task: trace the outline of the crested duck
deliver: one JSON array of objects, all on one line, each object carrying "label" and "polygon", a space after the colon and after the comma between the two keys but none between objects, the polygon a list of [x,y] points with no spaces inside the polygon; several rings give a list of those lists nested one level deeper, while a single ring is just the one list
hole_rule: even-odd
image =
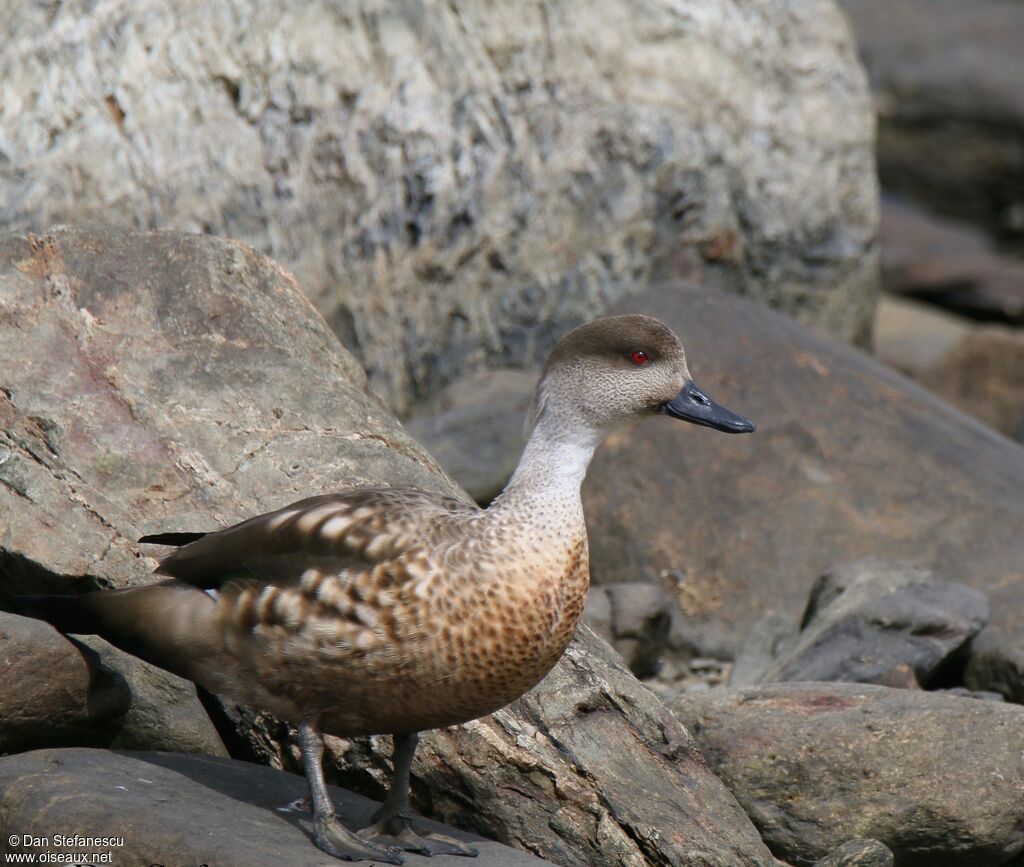
[{"label": "crested duck", "polygon": [[[260,708],[297,724],[314,815],[313,840],[321,850],[343,859],[402,863],[402,851],[472,855],[477,852],[460,841],[415,829],[409,817],[409,774],[420,731],[469,721],[499,709],[535,686],[560,658],[580,619],[589,582],[588,553],[580,487],[594,450],[607,433],[623,424],[659,414],[732,433],[754,431],[753,423],[715,403],[691,380],[681,342],[665,324],[644,315],[604,317],[571,331],[553,350],[540,378],[529,417],[529,438],[517,469],[501,495],[486,509],[412,488],[361,489],[314,497],[207,534],[162,533],[139,541],[177,546],[155,569],[166,580],[152,585],[62,597],[28,597],[29,610],[68,633],[98,633],[118,646],[233,700]],[[370,827],[354,833],[336,819],[322,773],[323,732],[343,736],[391,733],[395,741],[393,781],[386,799]]]}]

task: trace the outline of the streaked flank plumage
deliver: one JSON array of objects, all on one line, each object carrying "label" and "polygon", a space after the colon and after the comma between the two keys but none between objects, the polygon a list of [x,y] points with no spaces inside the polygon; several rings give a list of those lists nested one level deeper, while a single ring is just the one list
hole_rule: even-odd
[{"label": "streaked flank plumage", "polygon": [[[711,401],[691,381],[680,340],[663,323],[645,316],[606,317],[574,330],[556,346],[543,372],[529,420],[531,434],[518,467],[503,493],[486,510],[413,488],[360,489],[310,498],[209,534],[162,533],[141,541],[179,546],[155,570],[166,580],[150,586],[71,597],[35,597],[33,610],[67,632],[93,632],[220,695],[265,710],[297,724],[314,808],[315,842],[323,850],[344,859],[402,863],[402,852],[476,854],[460,841],[415,830],[408,814],[409,771],[419,731],[469,721],[499,709],[532,688],[558,662],[580,619],[589,582],[588,553],[580,487],[594,449],[611,429],[658,413],[731,432],[751,431],[754,425]],[[335,817],[321,774],[322,732],[343,736],[389,733],[396,739],[394,783],[373,827],[357,832],[344,828]]]}]

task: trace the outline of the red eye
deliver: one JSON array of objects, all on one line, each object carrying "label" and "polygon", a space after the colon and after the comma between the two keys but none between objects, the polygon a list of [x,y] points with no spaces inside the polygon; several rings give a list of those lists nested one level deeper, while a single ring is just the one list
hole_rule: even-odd
[{"label": "red eye", "polygon": [[630,358],[633,363],[639,366],[647,364],[649,360],[649,356],[646,352],[637,350],[631,353]]}]

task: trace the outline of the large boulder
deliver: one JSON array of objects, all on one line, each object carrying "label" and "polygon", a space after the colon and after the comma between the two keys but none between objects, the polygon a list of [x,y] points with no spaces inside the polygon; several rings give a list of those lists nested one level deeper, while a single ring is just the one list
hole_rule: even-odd
[{"label": "large boulder", "polygon": [[1024,37],[1024,5],[1006,0],[977,0],[969,4],[951,0],[839,0],[854,27],[864,62],[868,68],[879,111],[879,167],[885,188],[911,195],[942,211],[951,212],[985,224],[992,230],[1021,238],[1024,234],[1024,90],[1021,86],[1020,46]]},{"label": "large boulder", "polygon": [[[111,748],[161,750],[226,756],[228,752],[207,712],[198,698],[195,684],[158,668],[113,646],[97,636],[81,636],[78,640],[94,650],[102,661],[126,680],[131,692],[131,703],[116,736],[110,743]],[[44,718],[39,725],[45,730],[49,722]]]},{"label": "large boulder", "polygon": [[[117,752],[83,749],[38,750],[0,760],[0,851],[13,855],[64,857],[64,864],[72,853],[103,855],[112,852],[112,860],[95,863],[146,865],[215,864],[219,867],[304,867],[342,863],[316,850],[310,838],[311,814],[295,804],[306,795],[306,783],[301,777],[230,759],[163,753]],[[541,867],[549,862],[426,820],[419,820],[432,829],[470,841],[480,850],[476,867]],[[329,787],[340,818],[349,828],[365,827],[377,803],[340,789]],[[466,861],[455,856],[426,857],[409,853],[406,867],[464,867]],[[109,837],[109,842],[88,844],[75,842],[75,837]],[[57,841],[58,834],[70,842]]]},{"label": "large boulder", "polygon": [[869,559],[834,567],[815,582],[801,624],[800,634],[777,655],[760,679],[765,682],[784,681],[838,681],[917,686],[929,683],[937,670],[984,626],[990,611],[984,593],[964,585],[932,580],[927,570]]},{"label": "large boulder", "polygon": [[877,210],[871,97],[845,20],[832,0],[662,3],[657,0],[535,0],[517,4],[425,1],[280,4],[271,0],[139,0],[130,4],[75,3],[10,5],[0,51],[0,227],[38,232],[55,222],[114,221],[122,225],[206,232],[244,240],[293,269],[330,324],[370,371],[371,381],[400,408],[485,361],[518,365],[541,359],[556,337],[654,273],[705,270],[710,281],[765,300],[845,338],[866,337],[874,293]]},{"label": "large boulder", "polygon": [[[13,591],[121,586],[146,581],[154,560],[133,541],[145,531],[206,529],[313,494],[359,484],[410,484],[465,497],[365,387],[365,378],[288,274],[244,245],[194,235],[62,228],[45,235],[0,237],[0,367],[6,371],[0,402],[1,442],[10,454],[0,466],[0,514],[7,515],[1,555],[9,573],[3,588]],[[499,715],[427,736],[416,765],[418,803],[437,814],[567,865],[590,864],[604,851],[626,863],[771,865],[770,855],[739,806],[705,765],[692,741],[663,705],[637,682],[603,643],[585,629],[544,684]],[[362,752],[355,766],[366,780],[380,779],[390,765],[390,743],[377,738],[345,748]],[[266,753],[266,727],[251,734],[255,751]],[[352,763],[336,749],[333,760],[355,779]]]},{"label": "large boulder", "polygon": [[48,624],[0,611],[0,754],[42,747],[74,744],[109,745],[118,733],[129,710],[131,694],[123,678],[103,664],[95,652],[62,636]]},{"label": "large boulder", "polygon": [[684,424],[647,424],[612,436],[599,451],[584,488],[595,580],[603,583],[642,579],[661,582],[676,594],[697,651],[733,655],[756,620],[772,612],[798,619],[813,580],[834,563],[871,556],[912,561],[932,570],[936,579],[968,584],[988,594],[992,620],[976,641],[995,654],[1001,647],[1020,656],[1024,619],[1024,448],[960,413],[867,356],[833,342],[755,303],[721,292],[677,284],[631,297],[621,308],[658,315],[679,332],[688,351],[694,376],[715,398],[758,422],[755,434],[736,438]]},{"label": "large boulder", "polygon": [[714,690],[684,695],[673,706],[678,716],[693,733],[707,759],[744,806],[777,856],[794,864],[805,864],[853,837],[869,837],[888,845],[901,867],[999,867],[1024,852],[1024,826],[1021,822],[1021,796],[1024,791],[1024,757],[1021,750],[1024,709],[1011,705],[873,685],[808,683]]}]

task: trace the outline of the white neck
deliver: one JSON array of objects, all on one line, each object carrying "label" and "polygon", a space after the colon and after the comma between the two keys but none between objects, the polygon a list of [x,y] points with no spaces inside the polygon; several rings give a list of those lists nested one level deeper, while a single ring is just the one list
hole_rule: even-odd
[{"label": "white neck", "polygon": [[542,417],[532,432],[514,474],[494,505],[523,497],[542,496],[554,493],[562,495],[569,494],[578,497],[580,488],[595,450],[603,438],[603,433],[584,426],[566,426],[548,416]]}]

